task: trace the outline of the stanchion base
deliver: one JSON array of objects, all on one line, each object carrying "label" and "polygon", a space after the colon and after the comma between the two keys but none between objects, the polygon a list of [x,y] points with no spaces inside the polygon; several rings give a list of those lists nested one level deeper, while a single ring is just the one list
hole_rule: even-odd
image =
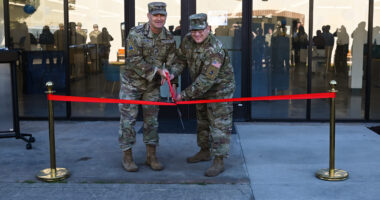
[{"label": "stanchion base", "polygon": [[340,169],[334,169],[334,172],[331,177],[329,171],[329,169],[322,169],[316,172],[316,177],[322,180],[331,181],[340,181],[345,180],[347,179],[349,175],[348,172]]},{"label": "stanchion base", "polygon": [[61,181],[69,177],[70,176],[70,172],[67,169],[63,168],[56,168],[56,172],[54,176],[51,172],[51,168],[47,168],[45,169],[40,171],[36,176],[38,179],[47,182],[54,182]]}]

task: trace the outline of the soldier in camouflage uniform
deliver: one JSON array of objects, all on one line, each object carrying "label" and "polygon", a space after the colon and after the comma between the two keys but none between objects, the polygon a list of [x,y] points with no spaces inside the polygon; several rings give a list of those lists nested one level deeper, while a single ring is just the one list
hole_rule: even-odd
[{"label": "soldier in camouflage uniform", "polygon": [[[190,15],[190,28],[191,32],[185,36],[177,52],[176,61],[171,65],[170,72],[175,78],[181,73],[186,66],[189,68],[191,78],[193,83],[176,96],[176,101],[195,99],[217,99],[232,98],[235,87],[234,75],[232,66],[227,51],[223,49],[222,44],[214,35],[210,33],[210,26],[207,25],[207,14],[200,14]],[[197,141],[198,145],[201,149],[197,154],[186,159],[189,163],[193,163],[203,161],[207,161],[214,157],[213,165],[205,172],[205,176],[215,176],[224,171],[224,167],[223,158],[228,156],[229,151],[230,137],[232,130],[232,117],[233,107],[231,102],[222,102],[224,103],[196,104],[197,124]]]},{"label": "soldier in camouflage uniform", "polygon": [[101,33],[98,28],[99,28],[97,24],[93,24],[93,28],[94,30],[89,33],[90,43],[91,44],[95,45],[90,48],[90,52],[91,66],[90,71],[91,73],[96,72],[99,70],[99,65],[100,61],[98,53],[99,53],[98,44],[99,44],[98,39],[98,37]]},{"label": "soldier in camouflage uniform", "polygon": [[[127,38],[126,47],[126,66],[125,71],[121,76],[121,80],[120,99],[158,101],[160,97],[160,87],[161,77],[165,77],[165,73],[168,72],[164,67],[167,62],[175,57],[175,41],[170,33],[164,26],[167,14],[166,9],[166,4],[161,2],[153,2],[148,4],[149,13],[148,14],[149,22],[131,29]],[[133,160],[132,153],[132,147],[136,141],[136,134],[134,127],[138,111],[138,106],[131,104],[119,104],[121,115],[119,142],[120,146],[124,153],[122,162],[124,167],[127,171],[137,171],[138,167]],[[153,170],[163,170],[163,165],[156,159],[156,147],[159,143],[159,139],[157,131],[158,127],[158,118],[159,106],[143,105],[143,118],[144,122],[143,129],[143,141],[146,145],[147,151],[147,157],[146,164],[150,166]]]}]

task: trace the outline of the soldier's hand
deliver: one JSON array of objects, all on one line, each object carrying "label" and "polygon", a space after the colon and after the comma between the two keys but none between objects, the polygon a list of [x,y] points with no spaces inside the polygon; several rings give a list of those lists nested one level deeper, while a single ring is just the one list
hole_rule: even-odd
[{"label": "soldier's hand", "polygon": [[164,85],[166,81],[166,77],[165,79],[161,77],[161,85]]},{"label": "soldier's hand", "polygon": [[181,101],[182,99],[181,95],[179,94],[177,94],[175,99],[177,100],[175,101]]},{"label": "soldier's hand", "polygon": [[[177,96],[176,93],[177,89],[176,84],[172,84],[173,94],[174,92],[174,97],[171,98],[173,98]],[[170,95],[172,96],[171,93]]]},{"label": "soldier's hand", "polygon": [[166,73],[168,73],[170,72],[166,69],[159,69],[157,70],[161,77],[164,77],[162,78],[166,79]]}]

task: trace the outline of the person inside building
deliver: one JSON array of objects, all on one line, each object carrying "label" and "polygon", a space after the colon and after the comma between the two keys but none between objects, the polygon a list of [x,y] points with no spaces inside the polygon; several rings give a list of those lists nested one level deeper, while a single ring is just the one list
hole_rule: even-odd
[{"label": "person inside building", "polygon": [[325,47],[326,65],[326,69],[329,69],[331,66],[331,60],[332,52],[334,44],[334,37],[332,33],[330,33],[330,25],[325,25],[327,26],[322,27],[322,35],[324,39],[325,43]]},{"label": "person inside building", "polygon": [[337,29],[335,33],[333,35],[338,38],[337,39],[336,45],[337,44],[335,52],[334,60],[334,64],[336,67],[337,71],[342,72],[344,72],[344,74],[347,74],[347,56],[349,48],[349,36],[344,25],[342,25],[340,29]]},{"label": "person inside building", "polygon": [[101,31],[99,31],[98,26],[99,25],[95,24],[93,26],[93,32],[92,30],[89,34],[90,40],[90,54],[91,64],[90,73],[94,73],[99,71],[100,69],[99,65],[100,61],[98,41],[99,41],[98,37],[101,33]]},{"label": "person inside building", "polygon": [[111,43],[112,40],[113,42],[113,38],[109,33],[106,27],[103,27],[102,30],[101,34],[98,37],[99,50],[99,54],[102,65],[107,65],[108,63],[110,51]]},{"label": "person inside building", "polygon": [[39,37],[39,42],[43,51],[44,50],[50,51],[54,49],[54,36],[51,32],[49,26],[45,25],[43,28],[42,32]]},{"label": "person inside building", "polygon": [[56,50],[61,51],[63,51],[65,49],[64,44],[64,24],[62,23],[59,24],[59,29],[54,32],[54,38],[55,46]]}]

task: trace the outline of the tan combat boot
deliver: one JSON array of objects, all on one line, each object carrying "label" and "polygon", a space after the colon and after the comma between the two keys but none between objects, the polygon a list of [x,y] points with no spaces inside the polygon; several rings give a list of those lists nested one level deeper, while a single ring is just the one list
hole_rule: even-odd
[{"label": "tan combat boot", "polygon": [[132,151],[132,149],[129,149],[123,152],[123,157],[122,164],[125,170],[129,172],[134,172],[138,171],[138,167],[133,160]]},{"label": "tan combat boot", "polygon": [[208,148],[201,148],[201,150],[193,156],[192,157],[188,157],[187,160],[188,163],[195,163],[203,161],[207,161],[211,160],[211,156],[210,151]]},{"label": "tan combat boot", "polygon": [[215,158],[214,158],[212,166],[205,172],[205,176],[213,177],[216,176],[224,171],[224,167],[223,156],[215,156]]},{"label": "tan combat boot", "polygon": [[147,153],[146,164],[151,167],[152,170],[156,170],[158,171],[163,169],[165,167],[157,160],[156,153],[156,146],[154,145],[148,145],[150,144],[146,145]]}]

